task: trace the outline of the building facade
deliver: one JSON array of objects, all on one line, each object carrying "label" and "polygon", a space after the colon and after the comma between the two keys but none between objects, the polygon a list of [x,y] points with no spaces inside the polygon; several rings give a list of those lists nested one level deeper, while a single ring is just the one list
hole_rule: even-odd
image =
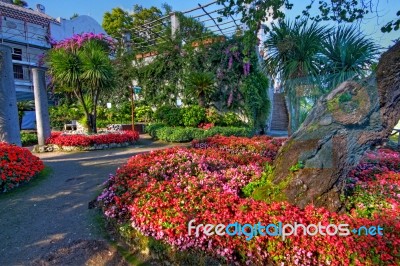
[{"label": "building facade", "polygon": [[43,57],[50,48],[53,41],[58,41],[72,36],[75,34],[80,34],[86,32],[105,33],[99,23],[89,16],[79,16],[73,19],[69,20],[61,18],[56,19],[46,14],[44,6],[39,4],[34,9],[17,6],[6,0],[0,0],[0,42],[5,45],[11,47],[15,86],[18,101],[29,100],[33,100],[32,68],[44,66]]}]

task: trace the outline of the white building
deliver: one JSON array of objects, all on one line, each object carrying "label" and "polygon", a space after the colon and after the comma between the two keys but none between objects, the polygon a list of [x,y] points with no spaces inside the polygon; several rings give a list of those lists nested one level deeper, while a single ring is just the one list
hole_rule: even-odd
[{"label": "white building", "polygon": [[18,101],[25,100],[33,100],[33,89],[31,68],[43,65],[43,56],[51,47],[51,40],[58,41],[84,32],[105,33],[99,23],[89,16],[79,16],[71,20],[60,18],[56,19],[46,14],[44,5],[37,5],[35,10],[14,5],[9,2],[13,1],[0,0],[0,39],[1,43],[12,48],[12,54],[15,85]]}]

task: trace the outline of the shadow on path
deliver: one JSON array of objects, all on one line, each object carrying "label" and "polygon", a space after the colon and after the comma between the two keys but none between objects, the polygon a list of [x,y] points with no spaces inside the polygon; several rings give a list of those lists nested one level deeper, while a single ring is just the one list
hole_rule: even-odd
[{"label": "shadow on path", "polygon": [[93,217],[96,210],[88,210],[88,203],[97,197],[102,188],[102,184],[107,180],[109,174],[113,173],[133,155],[159,149],[167,148],[175,146],[185,146],[189,144],[170,144],[159,142],[154,142],[145,137],[132,147],[119,149],[69,153],[48,153],[39,155],[46,165],[53,170],[49,177],[37,186],[28,189],[22,193],[17,193],[13,196],[0,199],[0,250],[0,265],[25,265],[30,262],[46,255],[51,256],[51,252],[64,249],[72,246],[80,241],[99,241],[104,240],[96,227]]}]

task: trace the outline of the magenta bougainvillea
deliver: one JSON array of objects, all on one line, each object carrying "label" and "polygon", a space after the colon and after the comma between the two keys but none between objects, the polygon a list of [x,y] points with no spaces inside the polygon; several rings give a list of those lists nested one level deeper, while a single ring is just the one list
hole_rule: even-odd
[{"label": "magenta bougainvillea", "polygon": [[76,34],[71,37],[58,42],[53,42],[52,44],[54,49],[75,49],[79,48],[86,42],[90,40],[97,40],[104,41],[108,46],[111,50],[114,49],[115,45],[115,41],[110,37],[109,37],[104,34],[97,34],[90,32],[91,33]]},{"label": "magenta bougainvillea", "polygon": [[[180,250],[198,250],[231,263],[241,265],[400,265],[400,227],[400,201],[399,186],[400,174],[399,153],[387,150],[367,154],[365,160],[350,174],[357,177],[355,184],[355,193],[351,196],[348,211],[340,214],[310,205],[303,210],[286,202],[269,203],[244,197],[241,191],[244,186],[261,178],[265,163],[272,161],[284,139],[274,139],[267,137],[260,137],[251,139],[231,137],[216,137],[201,141],[195,141],[191,149],[178,148],[165,150],[134,156],[110,178],[106,188],[98,198],[103,204],[105,215],[122,223],[128,223],[136,230],[145,235],[169,244]],[[319,224],[325,226],[329,224],[348,224],[350,228],[381,226],[385,234],[377,236],[352,234],[345,237],[336,235],[292,236],[284,240],[275,236],[257,236],[248,241],[244,235],[234,237],[214,235],[209,236],[201,232],[198,237],[188,235],[188,222],[195,219],[195,224],[229,224],[235,222],[242,224],[265,224],[282,222],[286,223]],[[373,206],[368,206],[368,199],[373,198]],[[363,212],[364,208],[369,208],[368,213]]]}]

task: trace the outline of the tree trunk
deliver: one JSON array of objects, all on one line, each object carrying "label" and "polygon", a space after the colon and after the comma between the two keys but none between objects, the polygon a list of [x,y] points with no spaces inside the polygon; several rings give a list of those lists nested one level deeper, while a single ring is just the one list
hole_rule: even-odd
[{"label": "tree trunk", "polygon": [[94,133],[93,132],[93,115],[91,113],[87,113],[86,115],[87,119],[86,124],[88,130],[88,134]]},{"label": "tree trunk", "polygon": [[348,81],[343,83],[327,95],[320,99],[312,110],[300,129],[293,134],[280,150],[274,163],[274,172],[271,178],[273,184],[263,188],[263,197],[272,200],[286,200],[300,207],[304,207],[308,204],[312,203],[317,206],[323,206],[333,211],[338,211],[341,207],[340,195],[343,190],[346,177],[350,169],[356,165],[365,151],[379,146],[390,134],[400,117],[400,41],[381,56],[378,66],[376,79],[372,78],[360,82]]}]

